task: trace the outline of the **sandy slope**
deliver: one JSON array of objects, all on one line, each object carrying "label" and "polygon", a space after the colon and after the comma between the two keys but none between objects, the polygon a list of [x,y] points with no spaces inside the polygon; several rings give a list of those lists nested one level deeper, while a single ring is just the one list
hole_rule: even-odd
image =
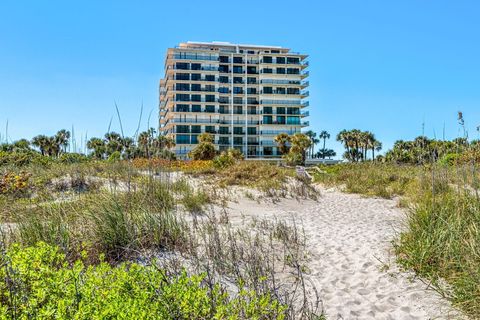
[{"label": "sandy slope", "polygon": [[448,302],[418,279],[414,279],[411,274],[400,272],[395,264],[391,243],[402,227],[404,214],[396,205],[395,201],[362,197],[357,195],[346,194],[333,190],[322,190],[321,196],[317,202],[310,201],[283,200],[277,204],[260,203],[240,197],[234,202],[229,203],[231,218],[240,220],[242,215],[264,217],[293,218],[302,222],[308,239],[308,248],[312,256],[309,276],[319,290],[328,319],[459,319]]}]

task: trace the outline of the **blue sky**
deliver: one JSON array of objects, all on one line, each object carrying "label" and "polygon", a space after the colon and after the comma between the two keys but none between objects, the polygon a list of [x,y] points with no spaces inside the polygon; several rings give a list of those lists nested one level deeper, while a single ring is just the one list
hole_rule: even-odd
[{"label": "blue sky", "polygon": [[[322,1],[206,1],[40,1],[2,0],[0,4],[0,132],[4,139],[7,120],[10,140],[42,134],[52,134],[59,129],[74,127],[77,138],[104,135],[113,116],[112,129],[120,131],[115,114],[114,100],[118,104],[126,134],[133,134],[137,126],[142,101],[144,108],[142,128],[146,129],[148,114],[152,112],[150,126],[156,125],[158,102],[158,83],[163,73],[164,56],[167,48],[184,41],[224,41],[255,44],[281,45],[310,55],[310,130],[328,130],[333,136],[342,129],[356,128],[373,131],[388,149],[396,139],[411,139],[422,133],[422,126],[426,135],[441,138],[445,127],[446,138],[455,138],[459,131],[456,119],[457,111],[463,111],[470,136],[477,137],[476,127],[480,122],[480,1],[407,1]],[[331,138],[328,145],[340,152],[342,147]]]}]

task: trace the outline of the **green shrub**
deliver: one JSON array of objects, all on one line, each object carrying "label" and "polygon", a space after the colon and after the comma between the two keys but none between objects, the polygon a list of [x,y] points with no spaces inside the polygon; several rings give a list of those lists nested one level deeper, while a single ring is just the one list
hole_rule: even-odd
[{"label": "green shrub", "polygon": [[78,153],[62,153],[58,159],[61,163],[79,163],[86,162],[90,159],[88,157],[82,154]]},{"label": "green shrub", "polygon": [[81,259],[70,265],[61,252],[56,248],[40,242],[34,246],[23,248],[16,244],[1,255],[0,274],[0,319],[164,319],[204,319],[208,318],[225,319],[253,318],[258,319],[284,319],[285,308],[269,295],[259,295],[243,288],[235,298],[230,298],[218,284],[210,287],[203,284],[203,276],[197,275],[187,276],[185,272],[178,275],[167,275],[164,271],[153,266],[144,266],[133,263],[125,263],[115,267],[103,262],[97,265],[85,266]]},{"label": "green shrub", "polygon": [[236,161],[243,160],[244,156],[240,150],[231,148],[226,151],[224,151],[218,156],[213,159],[213,164],[216,168],[221,169],[223,169],[229,167],[235,163]]},{"label": "green shrub", "polygon": [[8,165],[20,167],[32,164],[37,165],[45,166],[50,164],[54,161],[51,157],[43,156],[39,153],[34,151],[28,150],[30,151],[22,151],[14,152],[4,151],[0,151],[0,166],[6,166]]}]

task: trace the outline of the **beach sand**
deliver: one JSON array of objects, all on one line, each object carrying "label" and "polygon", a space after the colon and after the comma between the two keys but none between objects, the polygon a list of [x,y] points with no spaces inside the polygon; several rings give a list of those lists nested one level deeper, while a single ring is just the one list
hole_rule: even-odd
[{"label": "beach sand", "polygon": [[309,265],[308,277],[315,285],[319,292],[327,319],[457,319],[462,318],[451,306],[447,300],[411,273],[401,271],[395,262],[392,243],[404,226],[405,212],[397,206],[397,201],[374,198],[367,198],[357,195],[343,193],[333,189],[321,189],[318,201],[307,200],[284,199],[274,204],[265,200],[258,202],[243,196],[244,192],[237,192],[236,200],[228,203],[228,211],[232,222],[242,222],[242,216],[251,217],[293,220],[304,228],[307,238],[307,248],[311,255]]}]

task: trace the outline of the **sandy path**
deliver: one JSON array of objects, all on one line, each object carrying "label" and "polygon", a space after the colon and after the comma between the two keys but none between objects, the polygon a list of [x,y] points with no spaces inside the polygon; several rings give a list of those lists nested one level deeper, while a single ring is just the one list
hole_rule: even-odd
[{"label": "sandy path", "polygon": [[293,218],[302,222],[308,239],[308,248],[311,254],[310,277],[320,292],[326,314],[328,319],[458,319],[449,303],[421,281],[413,278],[411,274],[400,272],[394,262],[391,243],[402,227],[404,214],[396,205],[395,201],[381,199],[365,198],[332,190],[323,190],[318,202],[310,201],[283,200],[276,204],[259,203],[243,198],[229,205],[233,219],[241,215],[264,217]]}]

